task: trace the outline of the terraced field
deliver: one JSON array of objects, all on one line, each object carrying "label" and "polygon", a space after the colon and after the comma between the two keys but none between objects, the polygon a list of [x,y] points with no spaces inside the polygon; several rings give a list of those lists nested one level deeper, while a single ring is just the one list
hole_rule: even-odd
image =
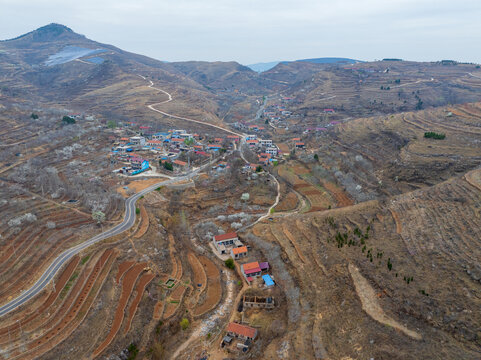
[{"label": "terraced field", "polygon": [[297,192],[306,199],[309,205],[309,211],[316,211],[325,210],[329,208],[349,206],[353,204],[353,202],[347,194],[337,185],[323,178],[316,178],[311,175],[308,168],[301,166],[280,165],[277,173]]},{"label": "terraced field", "polygon": [[92,219],[81,213],[40,198],[23,196],[12,199],[6,196],[5,204],[2,208],[3,213],[8,215],[3,218],[0,227],[0,254],[1,259],[0,268],[0,301],[5,301],[10,297],[16,296],[25,286],[32,283],[36,277],[31,275],[43,270],[59,253],[81,240],[80,233],[84,231],[95,231]]},{"label": "terraced field", "polygon": [[21,309],[7,316],[4,327],[0,330],[0,341],[4,342],[8,340],[8,344],[2,354],[2,358],[6,357],[12,359],[32,359],[37,358],[67,338],[77,327],[86,315],[108,274],[116,256],[116,250],[110,249],[105,251],[101,255],[85,263],[81,262],[79,257],[75,257],[64,270],[60,276],[53,291],[46,294],[47,298],[33,311],[29,308]]},{"label": "terraced field", "polygon": [[[456,175],[464,173],[480,165],[481,161],[479,146],[481,139],[481,103],[473,103],[420,111],[403,113],[382,117],[357,119],[338,126],[334,135],[335,139],[332,145],[325,147],[325,152],[344,151],[347,155],[339,158],[345,174],[349,172],[354,182],[363,187],[366,191],[370,189],[379,195],[390,195],[415,189],[427,185],[432,185]],[[444,133],[447,137],[443,140],[424,138],[424,132]],[[363,157],[363,161],[357,161],[357,157]],[[349,192],[356,196],[354,189]]]},{"label": "terraced field", "polygon": [[[329,355],[338,358],[386,357],[404,359],[416,359],[436,352],[447,358],[475,359],[481,345],[476,339],[475,328],[481,321],[479,314],[481,287],[481,270],[479,263],[481,244],[481,222],[480,218],[481,191],[463,178],[455,178],[438,185],[393,197],[385,205],[372,201],[319,213],[315,212],[278,219],[268,224],[258,224],[253,230],[253,244],[261,249],[273,267],[273,274],[278,284],[286,290],[290,320],[287,334],[281,341],[289,342],[289,354],[309,358],[317,358],[328,351]],[[361,276],[371,285],[364,287],[363,280],[354,280],[349,264],[357,267]],[[358,346],[369,342],[390,344],[385,348]],[[404,334],[384,325],[389,323],[402,324]],[[451,345],[439,348],[440,342]],[[346,337],[351,339],[348,346],[344,340]],[[294,280],[300,291],[295,291]],[[288,269],[288,277],[284,271],[284,266]]]}]

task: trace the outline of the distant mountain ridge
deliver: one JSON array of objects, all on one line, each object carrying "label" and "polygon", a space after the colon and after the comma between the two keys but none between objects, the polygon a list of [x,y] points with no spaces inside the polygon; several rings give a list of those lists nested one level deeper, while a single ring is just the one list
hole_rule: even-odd
[{"label": "distant mountain ridge", "polygon": [[280,63],[299,62],[304,62],[320,64],[333,64],[340,63],[351,64],[358,63],[363,61],[348,58],[334,57],[324,57],[320,58],[302,59],[291,61],[277,61],[261,63],[257,63],[246,66],[253,70],[259,73],[270,70],[276,66]]}]

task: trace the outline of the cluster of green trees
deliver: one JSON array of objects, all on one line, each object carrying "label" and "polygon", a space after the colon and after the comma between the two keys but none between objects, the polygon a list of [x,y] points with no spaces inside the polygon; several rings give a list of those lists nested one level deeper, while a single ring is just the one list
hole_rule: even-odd
[{"label": "cluster of green trees", "polygon": [[442,140],[445,139],[446,135],[442,133],[430,132],[425,132],[424,135],[425,138],[430,138]]},{"label": "cluster of green trees", "polygon": [[39,117],[37,114],[33,113],[32,113],[30,117],[35,120],[36,119],[40,118]]},{"label": "cluster of green trees", "polygon": [[[327,239],[327,243],[333,242],[337,243],[337,247],[341,249],[344,245],[351,246],[362,246],[361,250],[363,254],[365,253],[367,258],[370,262],[374,262],[373,249],[368,247],[366,242],[369,238],[369,233],[371,229],[371,225],[368,225],[365,232],[357,227],[352,231],[354,236],[350,236],[349,232],[341,233],[338,230],[334,239]],[[337,230],[338,226],[333,217],[327,217],[325,222],[332,228]],[[384,252],[381,250],[377,250],[376,257],[378,260],[379,265],[381,265]],[[406,284],[410,284],[414,280],[414,276],[404,276],[403,280]],[[388,270],[392,272],[393,266],[391,258],[388,258],[386,264]],[[422,295],[429,296],[423,289],[418,290]],[[396,279],[398,277],[398,273],[396,271],[395,275]]]},{"label": "cluster of green trees", "polygon": [[225,266],[230,269],[234,269],[235,267],[234,260],[231,258],[227,258],[229,259],[225,260]]},{"label": "cluster of green trees", "polygon": [[[338,230],[334,240],[337,244],[337,248],[341,248],[345,245],[349,246],[359,246],[363,245],[362,252],[366,251],[366,244],[365,246],[366,241],[369,237],[369,232],[371,228],[369,224],[364,234],[357,226],[353,232],[356,237],[350,238],[348,232],[341,234]],[[327,220],[331,227],[338,227],[334,223],[333,219],[328,217]],[[367,253],[370,254],[371,250]],[[330,242],[329,238],[327,242]]]},{"label": "cluster of green trees", "polygon": [[132,343],[128,346],[128,350],[129,354],[127,359],[130,360],[134,360],[137,356],[139,352],[139,349],[137,347],[134,343]]},{"label": "cluster of green trees", "polygon": [[73,118],[68,116],[63,116],[62,121],[62,123],[67,125],[71,124],[75,124],[76,122],[77,121]]},{"label": "cluster of green trees", "polygon": [[417,93],[416,95],[415,93],[415,99],[416,97],[417,101],[415,108],[417,110],[421,110],[423,107],[423,102]]},{"label": "cluster of green trees", "polygon": [[161,159],[160,161],[159,159],[159,163],[161,167],[162,165],[166,170],[171,171],[173,171],[173,164],[169,162],[165,161],[163,164]]}]

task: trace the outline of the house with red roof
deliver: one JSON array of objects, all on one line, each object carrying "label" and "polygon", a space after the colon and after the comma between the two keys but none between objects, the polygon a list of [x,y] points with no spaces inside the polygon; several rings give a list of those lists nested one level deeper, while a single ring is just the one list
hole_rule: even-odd
[{"label": "house with red roof", "polygon": [[259,141],[257,139],[253,139],[251,140],[247,140],[246,143],[247,143],[249,147],[254,147],[258,145]]},{"label": "house with red roof", "polygon": [[193,153],[206,157],[211,157],[211,154],[208,153],[204,151],[196,151]]},{"label": "house with red roof", "polygon": [[252,281],[254,276],[255,277],[260,276],[262,272],[259,262],[255,261],[257,262],[246,263],[241,265],[241,271],[244,276],[248,282]]},{"label": "house with red roof", "polygon": [[163,143],[162,141],[153,139],[154,140],[149,140],[147,141],[147,145],[152,146],[150,147],[157,148],[162,147]]},{"label": "house with red roof", "polygon": [[303,149],[305,147],[305,143],[303,142],[296,142],[295,145],[296,148],[299,149]]},{"label": "house with red roof", "polygon": [[221,254],[227,254],[229,249],[237,247],[242,247],[243,243],[240,241],[236,232],[231,232],[223,234],[217,235],[213,237],[213,242],[214,246],[220,253]]},{"label": "house with red roof", "polygon": [[259,159],[259,163],[266,166],[269,164],[269,158],[264,157],[260,157]]},{"label": "house with red roof", "polygon": [[187,166],[188,165],[187,162],[186,162],[179,160],[174,160],[172,163],[178,167],[183,168]]},{"label": "house with red roof", "polygon": [[227,139],[232,140],[236,142],[238,142],[240,138],[239,136],[235,135],[229,135],[228,134]]},{"label": "house with red roof", "polygon": [[250,340],[252,341],[256,338],[257,334],[257,329],[249,326],[232,322],[230,323],[229,323],[226,329],[227,335],[231,337],[236,338],[243,340]]}]

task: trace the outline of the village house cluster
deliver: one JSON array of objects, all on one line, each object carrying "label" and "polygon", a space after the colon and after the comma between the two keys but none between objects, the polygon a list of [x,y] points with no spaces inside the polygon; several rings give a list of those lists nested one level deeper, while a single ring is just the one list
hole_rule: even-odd
[{"label": "village house cluster", "polygon": [[204,137],[197,134],[192,134],[182,129],[172,129],[165,132],[151,132],[149,126],[139,126],[139,134],[130,137],[122,136],[123,131],[119,129],[115,131],[119,136],[111,136],[112,146],[110,154],[111,164],[121,163],[123,166],[117,169],[116,172],[131,175],[135,175],[150,170],[154,167],[160,171],[181,172],[192,166],[198,166],[216,158],[221,154],[233,148],[233,144],[240,141],[240,136],[230,135],[223,137]]},{"label": "village house cluster", "polygon": [[288,104],[294,102],[292,97],[280,97],[280,103],[271,104],[265,108],[263,115],[268,122],[274,127],[279,128],[288,128],[288,124],[287,124],[286,120],[290,118],[296,118],[300,116],[287,109]]},{"label": "village house cluster", "polygon": [[[270,266],[268,262],[264,261],[247,261],[250,247],[245,245],[239,238],[236,232],[227,233],[213,236],[212,241],[214,249],[221,255],[230,255],[231,258],[239,262],[239,268],[241,274],[249,285],[262,289],[268,289],[274,287],[275,283],[273,277],[269,274]],[[231,322],[226,329],[226,334],[222,340],[221,347],[230,346],[234,338],[240,340],[236,345],[235,349],[246,353],[257,336],[257,329],[248,325]],[[249,308],[259,308],[270,309],[274,308],[274,298],[270,296],[261,297],[255,296],[244,296],[239,311]]]}]

